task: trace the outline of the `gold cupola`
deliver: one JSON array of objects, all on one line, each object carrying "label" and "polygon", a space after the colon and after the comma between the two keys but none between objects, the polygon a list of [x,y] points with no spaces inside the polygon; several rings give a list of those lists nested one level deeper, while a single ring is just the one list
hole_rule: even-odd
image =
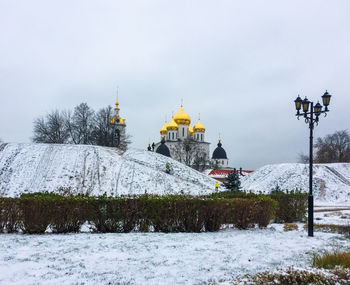
[{"label": "gold cupola", "polygon": [[189,127],[189,135],[192,136],[193,136],[194,132],[193,128],[190,124]]},{"label": "gold cupola", "polygon": [[193,130],[195,132],[205,132],[205,128],[203,124],[201,123],[200,118],[200,114],[199,117],[198,122],[194,125]]},{"label": "gold cupola", "polygon": [[183,110],[183,106],[181,104],[181,107],[179,111],[175,114],[174,119],[176,123],[176,124],[185,125],[190,125],[191,121],[191,119],[189,115]]},{"label": "gold cupola", "polygon": [[160,134],[162,135],[166,135],[167,133],[167,127],[168,125],[166,121],[163,126],[160,130]]},{"label": "gold cupola", "polygon": [[115,116],[111,117],[109,121],[111,121],[109,122],[113,124],[117,123],[121,124],[125,124],[125,120],[127,119],[117,116],[118,115],[113,115]]},{"label": "gold cupola", "polygon": [[174,116],[167,126],[167,129],[168,131],[173,130],[178,130],[178,126],[174,119],[175,118]]}]

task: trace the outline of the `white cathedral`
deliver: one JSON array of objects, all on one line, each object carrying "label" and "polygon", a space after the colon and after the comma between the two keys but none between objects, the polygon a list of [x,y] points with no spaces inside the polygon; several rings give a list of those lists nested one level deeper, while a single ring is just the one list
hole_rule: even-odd
[{"label": "white cathedral", "polygon": [[[217,147],[214,151],[210,160],[210,143],[205,141],[205,132],[206,130],[199,118],[196,124],[192,128],[191,123],[191,118],[184,110],[182,104],[180,109],[172,118],[169,123],[165,122],[163,126],[160,130],[160,142],[153,144],[153,148],[156,152],[175,159],[188,165],[194,167],[200,163],[202,167],[207,168],[214,165],[219,168],[228,168],[228,161],[226,153],[222,146],[220,139]],[[149,142],[148,150],[152,149]]]}]

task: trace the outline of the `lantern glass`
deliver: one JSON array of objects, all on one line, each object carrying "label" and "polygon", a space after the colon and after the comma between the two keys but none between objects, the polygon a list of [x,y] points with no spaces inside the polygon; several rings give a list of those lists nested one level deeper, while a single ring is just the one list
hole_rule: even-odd
[{"label": "lantern glass", "polygon": [[321,113],[322,109],[322,105],[318,102],[314,107],[314,112],[316,116],[319,116]]},{"label": "lantern glass", "polygon": [[302,102],[303,112],[306,112],[304,113],[308,112],[309,108],[310,101],[305,97],[305,98]]},{"label": "lantern glass", "polygon": [[322,96],[323,105],[327,107],[329,105],[330,101],[331,95],[326,91]]},{"label": "lantern glass", "polygon": [[299,96],[295,99],[297,100],[294,100],[296,109],[298,112],[301,108],[301,105],[303,100],[299,97],[301,96]]}]

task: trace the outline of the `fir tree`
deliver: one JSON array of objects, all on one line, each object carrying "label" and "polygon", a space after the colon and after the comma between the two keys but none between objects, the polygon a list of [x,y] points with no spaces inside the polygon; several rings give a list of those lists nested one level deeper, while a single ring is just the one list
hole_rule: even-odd
[{"label": "fir tree", "polygon": [[284,194],[284,193],[281,188],[280,188],[278,184],[275,186],[276,187],[271,190],[271,194]]},{"label": "fir tree", "polygon": [[230,173],[229,174],[226,181],[223,183],[224,187],[232,192],[239,191],[240,191],[241,187],[240,188],[241,183],[239,178],[239,174],[235,171],[234,171]]}]

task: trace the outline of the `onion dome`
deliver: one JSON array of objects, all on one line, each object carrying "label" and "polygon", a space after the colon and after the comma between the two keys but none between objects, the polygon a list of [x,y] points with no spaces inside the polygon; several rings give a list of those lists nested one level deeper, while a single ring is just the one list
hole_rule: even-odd
[{"label": "onion dome", "polygon": [[167,133],[167,128],[168,124],[165,122],[163,126],[160,130],[160,134],[162,135],[166,135]]},{"label": "onion dome", "polygon": [[174,119],[177,124],[188,125],[191,123],[191,119],[189,115],[184,111],[182,105],[181,106],[181,107],[177,114],[175,114]]},{"label": "onion dome", "polygon": [[190,124],[189,127],[189,135],[192,136],[193,136],[194,132],[193,128]]},{"label": "onion dome", "polygon": [[195,132],[205,132],[205,128],[204,125],[200,122],[200,118],[197,123],[194,125],[193,130]]},{"label": "onion dome", "polygon": [[169,131],[170,130],[178,130],[178,126],[174,119],[174,116],[167,126],[167,130]]},{"label": "onion dome", "polygon": [[227,159],[226,151],[222,148],[221,139],[219,139],[219,141],[217,145],[217,147],[214,151],[212,157],[212,159]]},{"label": "onion dome", "polygon": [[156,153],[158,153],[168,157],[172,157],[170,155],[170,151],[168,147],[165,145],[165,141],[164,136],[161,141],[161,143],[158,147],[156,151]]}]

